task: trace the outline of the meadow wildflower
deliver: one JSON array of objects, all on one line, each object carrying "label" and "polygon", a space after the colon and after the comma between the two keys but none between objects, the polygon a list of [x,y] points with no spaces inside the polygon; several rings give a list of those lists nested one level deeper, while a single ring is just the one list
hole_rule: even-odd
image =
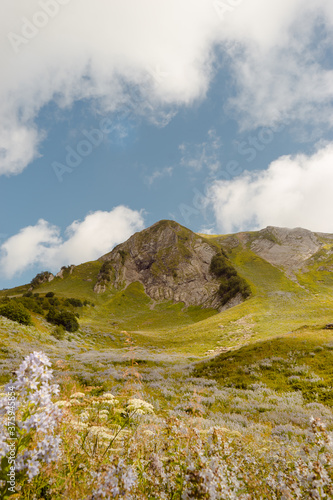
[{"label": "meadow wildflower", "polygon": [[[17,396],[15,406],[16,449],[15,464],[16,471],[20,472],[31,480],[39,473],[41,464],[55,461],[59,458],[61,439],[56,432],[62,413],[58,406],[52,402],[52,397],[59,395],[59,386],[51,383],[52,376],[51,364],[47,356],[39,352],[34,352],[26,357],[16,372],[17,379],[6,386],[8,391],[14,392]],[[0,404],[0,415],[4,415],[6,408],[4,397]],[[6,436],[2,433],[0,438],[2,442],[1,450],[6,450]]]}]

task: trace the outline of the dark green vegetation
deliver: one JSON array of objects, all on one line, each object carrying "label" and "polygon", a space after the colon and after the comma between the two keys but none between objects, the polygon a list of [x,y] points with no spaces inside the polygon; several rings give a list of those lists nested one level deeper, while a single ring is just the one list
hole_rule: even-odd
[{"label": "dark green vegetation", "polygon": [[0,304],[0,315],[17,322],[26,325],[32,325],[31,316],[28,311],[21,303],[11,300],[1,303]]},{"label": "dark green vegetation", "polygon": [[31,312],[37,315],[44,316],[48,322],[57,325],[62,325],[68,332],[73,332],[79,330],[79,324],[77,320],[79,316],[78,309],[91,304],[87,299],[83,303],[80,299],[70,298],[59,298],[55,296],[54,292],[49,292],[42,296],[38,293],[33,294],[30,290],[21,296],[11,298],[5,297],[0,302],[0,315],[4,316],[19,323],[27,325],[32,325]]},{"label": "dark green vegetation", "polygon": [[216,276],[221,282],[218,292],[221,298],[222,305],[224,305],[231,299],[240,293],[244,299],[250,296],[251,292],[250,286],[248,284],[245,279],[240,276],[232,265],[227,257],[226,253],[222,250],[220,254],[215,255],[212,259],[210,266],[210,272]]},{"label": "dark green vegetation", "polygon": [[110,261],[106,261],[102,264],[98,277],[98,279],[101,284],[106,284],[111,282],[114,270],[112,265]]},{"label": "dark green vegetation", "polygon": [[66,330],[70,332],[76,332],[79,328],[79,324],[75,315],[75,314],[70,311],[66,310],[57,309],[53,307],[49,311],[46,317],[47,321],[53,324],[58,325],[62,325]]}]

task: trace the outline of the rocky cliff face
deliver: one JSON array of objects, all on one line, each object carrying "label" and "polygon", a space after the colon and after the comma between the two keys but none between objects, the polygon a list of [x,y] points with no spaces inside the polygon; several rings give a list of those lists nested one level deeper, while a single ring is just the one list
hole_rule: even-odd
[{"label": "rocky cliff face", "polygon": [[299,270],[303,268],[309,258],[321,249],[322,244],[314,232],[300,228],[291,229],[271,227],[267,227],[266,229],[259,232],[259,237],[251,243],[251,250],[272,264],[278,267],[283,267],[290,276]]},{"label": "rocky cliff face", "polygon": [[[211,258],[218,253],[219,249],[208,241],[175,222],[171,221],[160,221],[144,231],[135,234],[124,243],[119,245],[110,252],[99,259],[103,265],[94,289],[98,293],[104,292],[110,284],[117,288],[122,288],[133,282],[138,282],[142,283],[148,296],[157,301],[168,300],[183,302],[186,306],[195,305],[206,307],[221,308],[221,301],[218,292],[220,282],[210,272]],[[239,297],[232,301],[238,303],[243,299]]]},{"label": "rocky cliff face", "polygon": [[314,259],[322,260],[324,263],[332,254],[333,234],[315,233],[302,228],[296,228],[292,229],[269,226],[264,229],[257,232],[246,232],[233,235],[221,240],[221,244],[226,248],[231,248],[241,244],[246,247],[271,264],[284,271],[287,276],[297,282],[296,275],[299,272],[306,272],[313,263]]}]

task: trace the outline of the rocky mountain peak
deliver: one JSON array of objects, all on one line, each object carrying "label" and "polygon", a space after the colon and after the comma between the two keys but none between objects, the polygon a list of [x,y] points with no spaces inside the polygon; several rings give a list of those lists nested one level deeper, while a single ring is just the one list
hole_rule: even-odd
[{"label": "rocky mountain peak", "polygon": [[[161,220],[147,229],[135,234],[124,243],[117,246],[109,253],[99,259],[103,264],[94,289],[98,293],[102,293],[111,285],[116,288],[122,288],[133,282],[139,282],[143,284],[146,294],[155,301],[170,300],[177,302],[183,302],[186,306],[195,305],[206,307],[221,308],[221,299],[218,293],[220,282],[210,271],[211,259],[220,252],[219,247],[177,223],[169,220]],[[233,297],[233,302],[238,303],[242,300],[241,296],[237,298]]]}]

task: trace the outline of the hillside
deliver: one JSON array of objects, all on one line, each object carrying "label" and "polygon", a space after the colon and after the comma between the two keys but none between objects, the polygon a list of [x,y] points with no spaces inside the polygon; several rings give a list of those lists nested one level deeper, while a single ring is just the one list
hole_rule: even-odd
[{"label": "hillside", "polygon": [[[76,298],[90,303],[73,311],[79,314],[80,332],[71,336],[78,346],[117,349],[123,346],[124,330],[130,332],[136,344],[142,348],[146,357],[157,353],[193,356],[211,355],[264,339],[294,331],[302,327],[321,328],[333,321],[333,235],[312,232],[302,229],[268,228],[255,232],[244,232],[232,235],[198,235],[172,221],[162,221],[133,236],[96,261],[62,269],[54,278],[36,286],[32,291],[42,297],[50,291],[60,298]],[[48,341],[57,348],[63,345],[50,335],[52,328],[39,314],[33,314],[34,329],[42,335],[48,335]],[[234,279],[250,285],[251,294],[246,300],[232,284]],[[30,284],[14,289],[0,292],[0,297],[20,296],[29,290]],[[213,258],[223,264],[213,272],[212,265]],[[13,350],[20,344],[14,339]],[[229,300],[223,306],[223,297]],[[224,288],[226,280],[229,291]],[[229,299],[230,290],[234,295]],[[66,350],[72,347],[67,343]]]}]

